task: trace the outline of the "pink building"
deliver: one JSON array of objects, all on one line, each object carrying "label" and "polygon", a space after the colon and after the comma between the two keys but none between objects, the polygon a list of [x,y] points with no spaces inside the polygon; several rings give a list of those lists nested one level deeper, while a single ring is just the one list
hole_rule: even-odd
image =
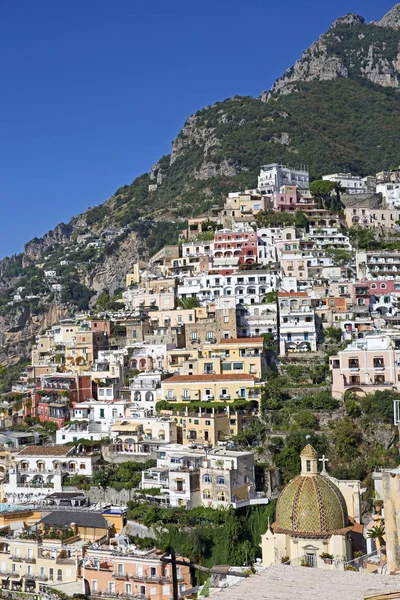
[{"label": "pink building", "polygon": [[[135,546],[125,543],[124,548],[120,547],[120,542],[116,542],[115,550],[106,545],[96,548],[88,547],[81,573],[85,581],[85,587],[91,596],[112,594],[126,596],[135,599],[142,599],[153,598],[161,600],[170,600],[173,594],[172,583],[172,569],[170,564],[163,562],[167,555],[154,548],[148,551],[138,550]],[[190,566],[178,566],[177,570],[179,593],[180,597],[187,590],[191,588]]]},{"label": "pink building", "polygon": [[310,197],[304,196],[297,190],[296,186],[288,185],[281,186],[280,192],[275,192],[273,198],[275,212],[281,212],[301,210],[311,210],[315,208],[314,198]]},{"label": "pink building", "polygon": [[387,280],[374,280],[370,281],[365,280],[353,283],[353,302],[357,305],[370,305],[370,296],[374,296],[391,295],[394,291],[398,292],[400,290],[395,289],[395,281],[389,279]]},{"label": "pink building", "polygon": [[235,232],[228,229],[222,229],[224,230],[217,231],[214,236],[214,259],[228,259],[237,257],[240,265],[253,264],[257,263],[258,250],[257,235],[255,231]]},{"label": "pink building", "polygon": [[332,396],[341,400],[347,390],[360,395],[372,393],[378,390],[391,390],[398,391],[400,384],[400,337],[376,333],[371,333],[362,339],[358,339],[354,341],[336,356],[330,356],[330,367],[332,390]]}]

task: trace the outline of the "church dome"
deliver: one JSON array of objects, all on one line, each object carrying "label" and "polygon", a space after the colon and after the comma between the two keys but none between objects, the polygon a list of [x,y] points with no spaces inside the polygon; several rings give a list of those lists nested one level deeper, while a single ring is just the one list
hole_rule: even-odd
[{"label": "church dome", "polygon": [[303,468],[301,474],[289,482],[283,490],[278,500],[276,514],[275,531],[295,535],[307,534],[322,535],[329,535],[347,528],[349,524],[345,499],[339,489],[328,477],[318,474],[317,452],[311,446],[307,446],[301,454]]}]

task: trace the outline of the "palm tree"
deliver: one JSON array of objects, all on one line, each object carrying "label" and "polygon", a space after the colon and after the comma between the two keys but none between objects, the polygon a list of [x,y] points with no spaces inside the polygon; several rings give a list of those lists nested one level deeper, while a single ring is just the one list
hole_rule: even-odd
[{"label": "palm tree", "polygon": [[378,544],[380,550],[386,543],[384,538],[385,532],[385,528],[383,523],[380,524],[382,525],[376,525],[372,527],[372,528],[368,530],[367,537],[370,539],[374,539]]}]

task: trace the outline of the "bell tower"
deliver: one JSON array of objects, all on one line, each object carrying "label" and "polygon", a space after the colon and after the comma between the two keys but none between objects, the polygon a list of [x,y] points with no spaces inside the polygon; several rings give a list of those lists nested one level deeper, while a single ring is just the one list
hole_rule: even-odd
[{"label": "bell tower", "polygon": [[316,451],[309,443],[302,451],[300,455],[301,459],[301,476],[314,476],[318,474],[318,456]]}]

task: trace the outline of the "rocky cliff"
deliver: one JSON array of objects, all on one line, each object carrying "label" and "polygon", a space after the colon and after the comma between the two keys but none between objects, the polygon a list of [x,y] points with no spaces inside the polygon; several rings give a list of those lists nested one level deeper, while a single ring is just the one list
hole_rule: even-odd
[{"label": "rocky cliff", "polygon": [[382,87],[399,88],[400,84],[400,37],[399,33],[400,19],[400,3],[393,8],[379,22],[367,24],[362,16],[354,14],[349,14],[336,20],[332,25],[327,33],[321,35],[319,39],[307,49],[293,67],[288,70],[273,86],[270,94],[264,95],[264,99],[279,94],[286,94],[296,90],[296,85],[302,82],[313,81],[331,81],[339,78],[362,77]]}]

